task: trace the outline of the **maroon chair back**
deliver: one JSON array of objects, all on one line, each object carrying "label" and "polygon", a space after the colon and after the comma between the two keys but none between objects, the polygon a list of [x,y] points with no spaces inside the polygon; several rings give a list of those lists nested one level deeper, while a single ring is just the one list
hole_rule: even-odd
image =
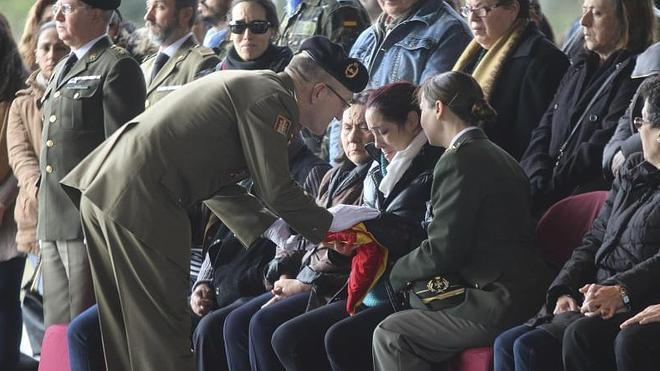
[{"label": "maroon chair back", "polygon": [[584,236],[591,228],[593,223],[605,201],[608,191],[597,191],[568,197],[554,204],[540,219],[536,230],[536,236],[540,254],[545,260],[559,270],[570,256],[573,250],[580,245]]}]

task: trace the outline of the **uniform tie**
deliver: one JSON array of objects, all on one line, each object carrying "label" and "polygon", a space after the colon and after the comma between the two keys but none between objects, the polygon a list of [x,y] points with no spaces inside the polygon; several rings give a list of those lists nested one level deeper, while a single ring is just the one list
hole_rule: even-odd
[{"label": "uniform tie", "polygon": [[169,56],[167,54],[163,53],[158,53],[158,54],[154,63],[154,66],[152,72],[151,81],[155,80],[154,79],[158,73],[167,62],[169,60]]},{"label": "uniform tie", "polygon": [[62,81],[65,75],[66,76],[73,66],[78,60],[78,59],[75,53],[71,53],[65,63],[63,67],[62,71],[59,76],[58,82],[58,86]]}]

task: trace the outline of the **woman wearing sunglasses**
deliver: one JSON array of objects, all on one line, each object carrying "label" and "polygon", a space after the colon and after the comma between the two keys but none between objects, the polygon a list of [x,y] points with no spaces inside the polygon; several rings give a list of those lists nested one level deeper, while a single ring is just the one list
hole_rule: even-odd
[{"label": "woman wearing sunglasses", "polygon": [[237,69],[250,70],[269,69],[280,73],[292,58],[292,51],[287,47],[281,47],[273,44],[279,25],[276,9],[270,0],[234,0],[231,7],[229,28],[231,33],[230,38],[233,44],[224,60],[218,65],[217,70],[228,70]]}]

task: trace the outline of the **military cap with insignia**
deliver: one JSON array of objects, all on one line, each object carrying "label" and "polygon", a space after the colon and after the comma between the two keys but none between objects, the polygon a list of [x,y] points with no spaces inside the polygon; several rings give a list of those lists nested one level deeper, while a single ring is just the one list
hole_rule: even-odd
[{"label": "military cap with insignia", "polygon": [[94,8],[96,8],[104,10],[115,10],[120,7],[121,1],[122,0],[81,0],[81,1],[90,6]]},{"label": "military cap with insignia", "polygon": [[365,66],[357,59],[348,57],[344,49],[338,44],[334,43],[324,36],[313,36],[304,41],[300,47],[299,52],[305,52],[318,64],[326,71],[349,90],[355,93],[361,92],[366,86],[369,79],[369,75]]}]

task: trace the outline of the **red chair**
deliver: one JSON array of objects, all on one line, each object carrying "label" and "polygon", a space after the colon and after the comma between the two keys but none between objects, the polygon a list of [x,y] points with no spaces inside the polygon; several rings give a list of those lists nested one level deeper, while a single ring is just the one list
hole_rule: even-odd
[{"label": "red chair", "polygon": [[38,371],[70,371],[69,364],[67,344],[67,325],[59,324],[49,326],[44,335]]},{"label": "red chair", "polygon": [[[558,269],[567,261],[573,250],[580,245],[585,234],[590,230],[594,220],[597,216],[607,197],[607,191],[597,191],[568,197],[554,204],[543,216],[539,221],[536,231],[537,242],[542,258]],[[449,371],[491,371],[493,367],[493,349],[489,347],[467,349],[452,359],[449,364]]]},{"label": "red chair", "polygon": [[597,216],[607,197],[607,191],[597,191],[568,197],[556,203],[543,215],[538,224],[536,233],[539,252],[544,260],[551,264],[559,270],[569,258],[573,250],[580,245],[585,234],[590,230],[594,220]]}]

